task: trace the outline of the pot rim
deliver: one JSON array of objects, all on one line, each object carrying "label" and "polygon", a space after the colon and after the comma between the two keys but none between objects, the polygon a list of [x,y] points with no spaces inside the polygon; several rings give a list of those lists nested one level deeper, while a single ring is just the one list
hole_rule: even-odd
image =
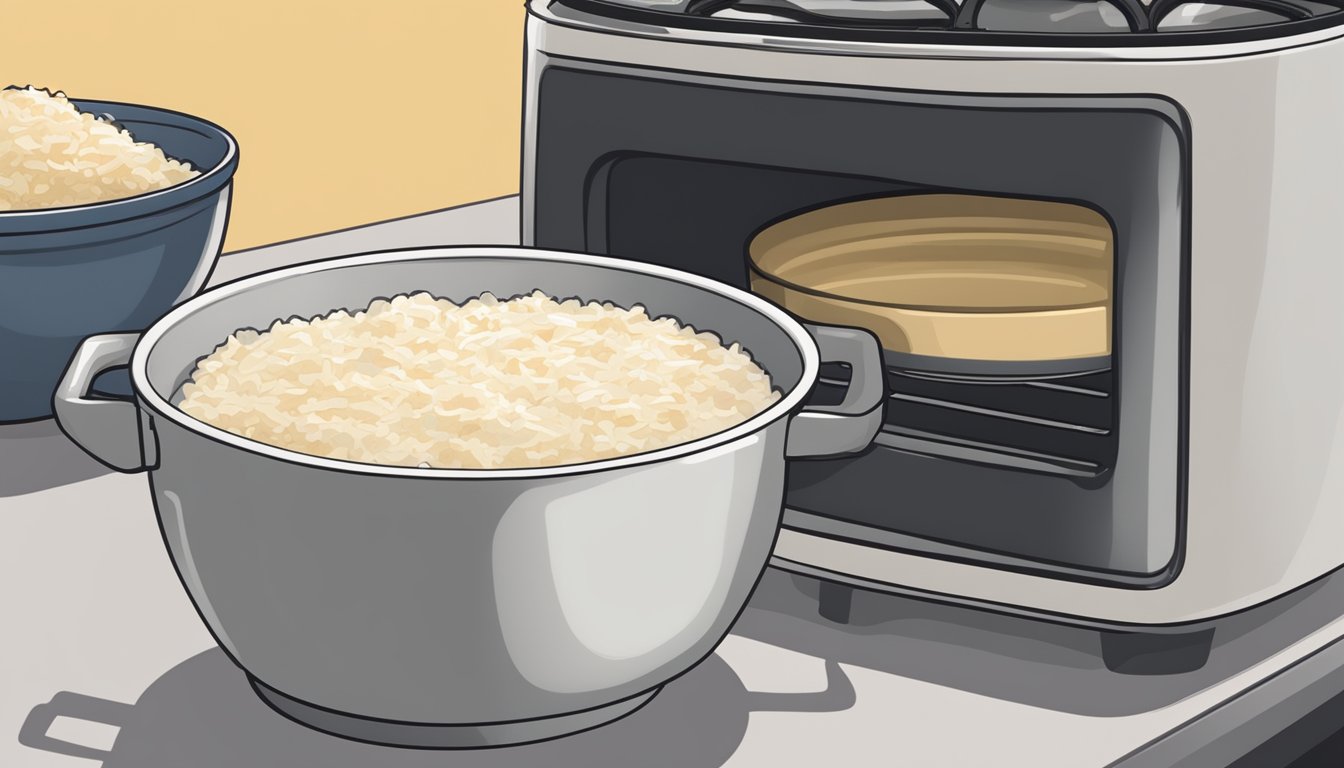
[{"label": "pot rim", "polygon": [[[203,292],[164,315],[139,337],[130,364],[130,376],[136,396],[151,412],[205,438],[261,456],[310,467],[353,474],[444,479],[510,480],[587,474],[659,463],[710,451],[762,430],[800,407],[820,373],[819,351],[814,339],[798,321],[782,309],[749,292],[698,275],[666,267],[603,256],[517,246],[433,246],[377,251],[329,258],[252,275]],[[576,464],[506,469],[466,469],[426,468],[371,464],[313,456],[251,440],[195,419],[171,404],[149,384],[147,369],[148,358],[160,339],[176,325],[201,309],[275,280],[338,269],[385,263],[456,258],[531,261],[556,261],[647,275],[686,283],[744,305],[763,315],[787,334],[802,358],[802,371],[796,385],[773,404],[751,418],[728,429],[698,439],[657,450]]]}]

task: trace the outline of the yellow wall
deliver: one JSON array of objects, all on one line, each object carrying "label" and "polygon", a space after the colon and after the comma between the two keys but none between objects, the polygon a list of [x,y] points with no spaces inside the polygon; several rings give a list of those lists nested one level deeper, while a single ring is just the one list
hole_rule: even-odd
[{"label": "yellow wall", "polygon": [[[36,0],[0,4],[0,86],[19,84],[59,89],[74,97],[165,106],[209,119],[227,128],[238,140],[241,152],[226,250],[233,250],[517,192],[523,17],[523,0],[236,0],[232,2]],[[376,135],[381,147],[368,148],[365,133]]]}]

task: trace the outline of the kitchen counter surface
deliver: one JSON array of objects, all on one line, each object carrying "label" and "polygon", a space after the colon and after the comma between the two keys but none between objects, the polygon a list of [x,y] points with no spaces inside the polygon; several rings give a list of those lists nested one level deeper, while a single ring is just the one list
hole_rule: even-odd
[{"label": "kitchen counter surface", "polygon": [[[1307,717],[1344,691],[1344,580],[1336,576],[1221,626],[1205,668],[1183,675],[1140,677],[1109,673],[1102,664],[1096,633],[868,593],[856,595],[850,625],[837,625],[816,615],[816,582],[771,570],[732,634],[711,659],[672,683],[646,707],[614,724],[562,740],[502,750],[442,753],[385,749],[312,732],[274,713],[258,699],[202,626],[171,567],[155,521],[145,476],[113,474],[85,456],[48,421],[0,428],[0,579],[5,615],[0,657],[0,765],[39,768],[101,764],[137,768],[443,766],[738,766],[844,765],[983,766],[1226,765],[1244,756],[1245,765],[1270,766],[1292,751],[1271,737],[1295,723],[1298,753],[1326,734],[1330,718]],[[224,256],[211,282],[308,260],[377,249],[430,244],[517,242],[517,200],[505,199]]]}]

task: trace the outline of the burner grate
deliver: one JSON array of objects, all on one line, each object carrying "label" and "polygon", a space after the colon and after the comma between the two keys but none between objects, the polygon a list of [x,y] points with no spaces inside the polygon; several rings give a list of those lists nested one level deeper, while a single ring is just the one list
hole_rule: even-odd
[{"label": "burner grate", "polygon": [[1221,0],[1212,3],[1193,0],[563,0],[574,7],[599,6],[641,11],[661,16],[680,16],[687,20],[721,22],[726,30],[745,25],[758,25],[777,29],[790,27],[823,30],[874,30],[1001,33],[1071,36],[1153,33],[1159,36],[1228,30],[1247,30],[1315,20],[1338,14],[1344,7],[1344,0]]}]

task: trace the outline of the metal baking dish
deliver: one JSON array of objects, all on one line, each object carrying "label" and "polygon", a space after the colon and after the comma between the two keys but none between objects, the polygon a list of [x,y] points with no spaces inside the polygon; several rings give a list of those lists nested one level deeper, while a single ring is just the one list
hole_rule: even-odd
[{"label": "metal baking dish", "polygon": [[750,289],[809,321],[869,328],[880,338],[889,360],[899,367],[963,373],[975,370],[1057,374],[1105,369],[1111,352],[1114,243],[1111,224],[1099,213],[1076,204],[961,194],[918,194],[844,202],[793,215],[764,228],[748,244]]}]

